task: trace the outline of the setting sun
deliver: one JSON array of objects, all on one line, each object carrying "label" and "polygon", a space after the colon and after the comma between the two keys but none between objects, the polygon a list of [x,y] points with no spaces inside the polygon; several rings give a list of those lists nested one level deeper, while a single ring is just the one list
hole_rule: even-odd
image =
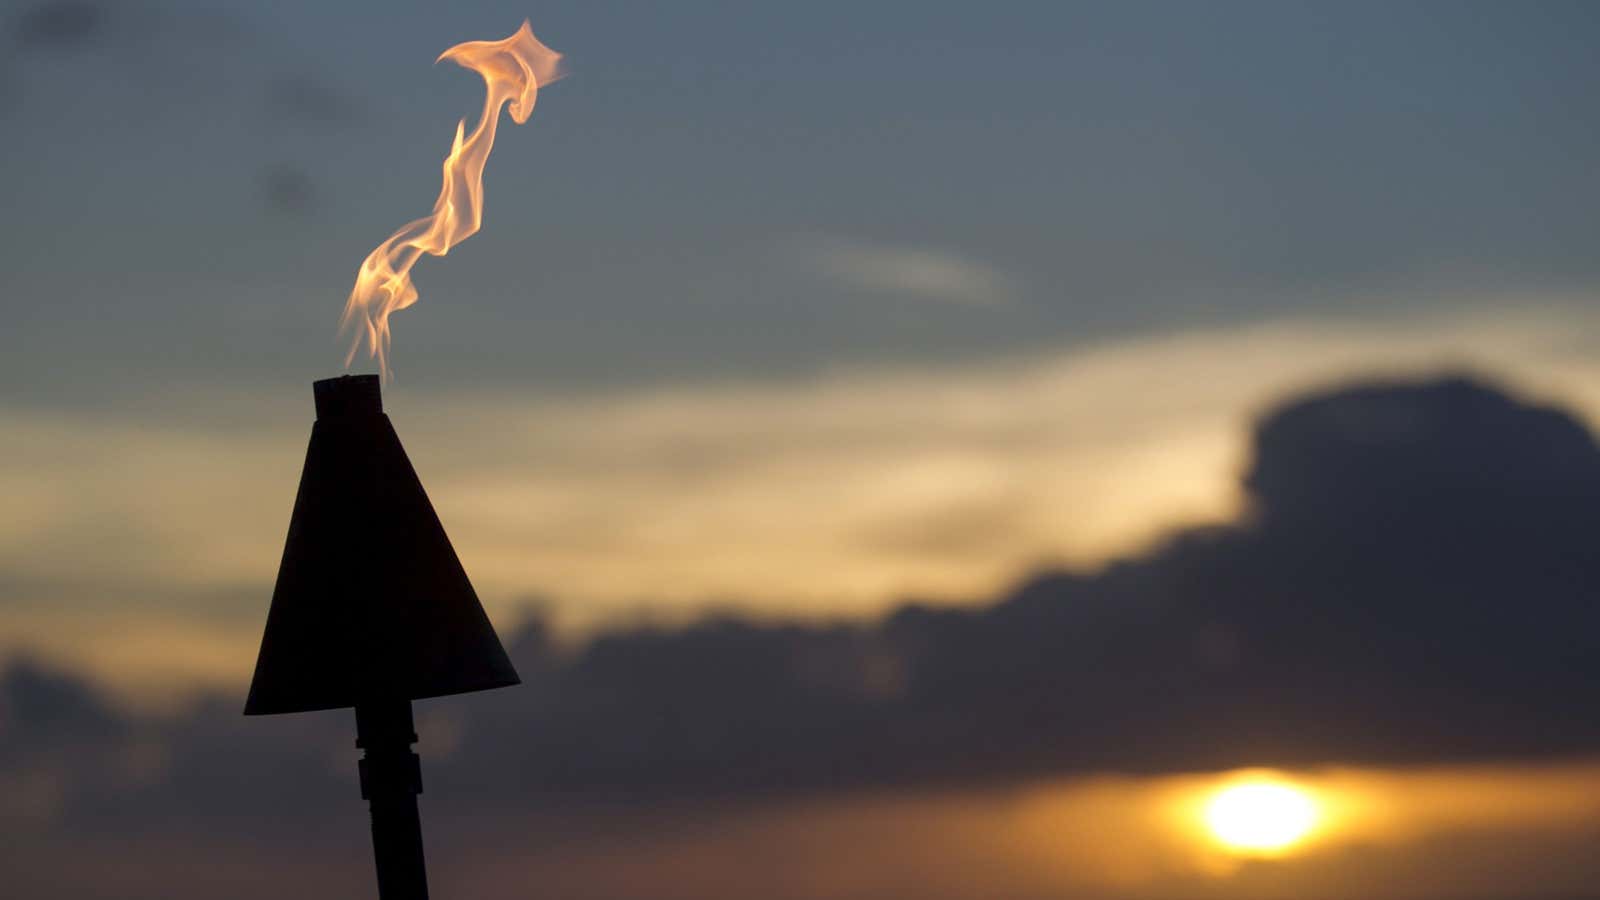
[{"label": "setting sun", "polygon": [[1317,804],[1307,792],[1282,780],[1259,777],[1225,786],[1211,797],[1204,807],[1204,821],[1212,836],[1230,849],[1243,852],[1271,854],[1288,849],[1306,837],[1318,820],[1319,814]]}]

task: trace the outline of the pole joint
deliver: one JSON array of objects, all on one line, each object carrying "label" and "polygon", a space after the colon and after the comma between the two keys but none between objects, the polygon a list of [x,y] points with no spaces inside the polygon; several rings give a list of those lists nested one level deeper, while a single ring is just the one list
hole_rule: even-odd
[{"label": "pole joint", "polygon": [[410,747],[417,741],[409,699],[363,702],[356,705],[357,733],[356,746],[365,752],[359,763],[361,795],[369,802],[380,900],[427,900],[425,865],[416,796],[422,792],[420,760]]}]

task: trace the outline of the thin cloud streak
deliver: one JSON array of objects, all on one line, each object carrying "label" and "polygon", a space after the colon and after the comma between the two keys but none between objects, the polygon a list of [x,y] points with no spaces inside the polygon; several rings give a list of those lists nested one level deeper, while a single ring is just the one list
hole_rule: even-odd
[{"label": "thin cloud streak", "polygon": [[1014,279],[996,268],[958,253],[936,249],[874,244],[852,239],[834,237],[801,241],[798,245],[800,258],[839,286],[862,291],[899,295],[960,306],[995,307],[1012,304],[1016,295]]}]

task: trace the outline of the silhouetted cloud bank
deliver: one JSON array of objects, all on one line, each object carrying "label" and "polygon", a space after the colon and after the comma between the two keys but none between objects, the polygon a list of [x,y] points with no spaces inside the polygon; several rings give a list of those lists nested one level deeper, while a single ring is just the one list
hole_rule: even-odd
[{"label": "silhouetted cloud bank", "polygon": [[[873,625],[801,626],[718,619],[683,628],[612,631],[573,655],[556,652],[534,622],[507,642],[526,683],[519,689],[420,704],[431,808],[462,813],[590,800],[665,799],[917,783],[967,783],[1086,771],[1175,771],[1259,764],[1440,762],[1600,751],[1600,724],[1590,714],[1600,683],[1600,617],[1591,598],[1600,570],[1592,545],[1600,502],[1600,449],[1585,428],[1561,410],[1525,403],[1473,379],[1452,378],[1421,383],[1368,383],[1301,398],[1268,413],[1254,431],[1254,459],[1243,477],[1251,512],[1235,526],[1179,531],[1158,548],[1095,573],[1042,572],[986,607],[952,610],[910,604]],[[48,774],[54,789],[30,815],[61,824],[100,824],[136,813],[141,821],[241,818],[263,833],[354,804],[347,712],[245,721],[233,696],[163,720],[125,718],[72,678],[16,662],[0,680],[0,760],[10,778]]]},{"label": "silhouetted cloud bank", "polygon": [[1440,760],[1594,749],[1600,728],[1580,711],[1595,695],[1600,617],[1588,595],[1600,572],[1590,544],[1600,504],[1600,452],[1586,430],[1565,413],[1519,402],[1472,380],[1451,379],[1422,384],[1370,384],[1302,399],[1269,413],[1256,430],[1254,462],[1244,477],[1253,513],[1237,526],[1180,532],[1155,551],[1095,574],[1041,573],[985,609],[957,610],[909,606],[872,628],[770,627],[723,619],[680,631],[609,634],[572,661],[547,660],[534,630],[516,642],[531,687],[516,701],[487,698],[468,728],[462,756],[514,771],[536,788],[732,790],[935,778],[966,779],[1085,769],[1164,770],[1238,765]]}]

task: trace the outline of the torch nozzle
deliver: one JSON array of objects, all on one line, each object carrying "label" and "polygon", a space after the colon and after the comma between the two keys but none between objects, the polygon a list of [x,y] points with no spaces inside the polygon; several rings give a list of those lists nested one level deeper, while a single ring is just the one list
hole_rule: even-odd
[{"label": "torch nozzle", "polygon": [[317,419],[327,419],[354,416],[364,416],[379,415],[383,413],[380,378],[376,375],[347,375],[316,381],[313,385]]}]

